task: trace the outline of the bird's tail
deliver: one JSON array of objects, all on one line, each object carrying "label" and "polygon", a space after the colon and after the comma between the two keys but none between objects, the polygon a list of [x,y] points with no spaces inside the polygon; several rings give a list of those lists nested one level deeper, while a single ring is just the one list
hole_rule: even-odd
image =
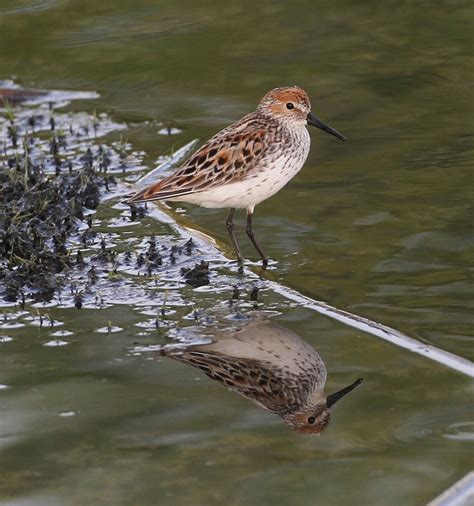
[{"label": "bird's tail", "polygon": [[124,198],[125,198],[124,202],[128,204],[133,204],[155,200],[159,200],[163,197],[160,197],[160,189],[162,185],[160,181],[144,188],[134,193],[125,195]]},{"label": "bird's tail", "polygon": [[137,191],[136,193],[125,195],[125,199],[123,202],[127,204],[134,204],[158,200],[171,200],[174,198],[189,194],[195,191],[189,188],[177,189],[169,189],[171,186],[163,184],[163,180]]}]

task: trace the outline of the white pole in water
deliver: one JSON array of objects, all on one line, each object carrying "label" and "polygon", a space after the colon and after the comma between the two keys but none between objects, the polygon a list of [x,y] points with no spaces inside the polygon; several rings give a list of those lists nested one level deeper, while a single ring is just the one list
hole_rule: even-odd
[{"label": "white pole in water", "polygon": [[474,504],[474,471],[471,471],[465,476],[446,490],[440,495],[428,503],[427,506],[468,506]]}]

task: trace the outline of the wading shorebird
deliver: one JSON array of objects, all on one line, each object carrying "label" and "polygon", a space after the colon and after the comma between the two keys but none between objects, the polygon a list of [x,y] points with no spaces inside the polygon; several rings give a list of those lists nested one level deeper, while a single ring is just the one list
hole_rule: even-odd
[{"label": "wading shorebird", "polygon": [[306,92],[298,86],[274,88],[264,96],[256,110],[216,134],[186,161],[176,172],[130,196],[126,203],[132,204],[156,200],[164,200],[193,203],[208,208],[230,208],[226,224],[239,266],[239,271],[243,270],[243,258],[234,233],[233,220],[236,208],[247,209],[247,235],[259,254],[264,268],[268,265],[268,259],[259,245],[253,232],[252,221],[255,206],[275,194],[301,170],[308,155],[310,147],[310,137],[305,125],[312,125],[344,141],[345,137],[335,129],[327,125],[312,114],[310,101]]},{"label": "wading shorebird", "polygon": [[228,334],[217,334],[213,336],[214,342],[207,344],[188,345],[183,348],[175,345],[165,345],[158,353],[202,370],[208,377],[221,383],[229,389],[252,401],[264,409],[280,416],[286,424],[300,433],[307,434],[321,433],[330,421],[330,409],[337,401],[355,388],[362,382],[362,378],[357,379],[354,383],[330,395],[324,395],[324,388],[327,374],[325,365],[316,351],[305,341],[291,331],[269,321],[258,319],[245,325],[235,332]]}]

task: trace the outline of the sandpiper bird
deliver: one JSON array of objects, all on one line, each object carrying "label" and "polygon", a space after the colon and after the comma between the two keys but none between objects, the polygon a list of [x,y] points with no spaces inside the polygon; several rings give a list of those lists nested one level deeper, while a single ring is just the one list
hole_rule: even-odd
[{"label": "sandpiper bird", "polygon": [[326,396],[323,391],[327,375],[324,363],[315,350],[305,341],[287,329],[271,322],[257,318],[233,333],[213,335],[215,341],[209,344],[188,345],[183,348],[175,345],[164,345],[158,354],[186,363],[200,369],[210,378],[223,384],[229,389],[251,400],[264,409],[280,416],[290,427],[303,434],[321,433],[330,421],[330,408],[342,397],[352,390],[362,382],[361,377],[350,385],[335,393]]},{"label": "sandpiper bird", "polygon": [[256,110],[213,136],[173,174],[133,194],[126,202],[131,204],[156,200],[163,200],[187,202],[210,208],[230,208],[226,223],[230,238],[237,257],[240,272],[243,265],[243,258],[233,230],[233,218],[237,208],[247,209],[247,235],[261,257],[263,268],[267,266],[268,260],[255,237],[252,226],[252,219],[255,206],[276,193],[300,171],[309,153],[310,139],[306,125],[313,125],[344,141],[346,137],[321,121],[311,113],[310,101],[306,92],[300,86],[274,88],[264,96]]}]

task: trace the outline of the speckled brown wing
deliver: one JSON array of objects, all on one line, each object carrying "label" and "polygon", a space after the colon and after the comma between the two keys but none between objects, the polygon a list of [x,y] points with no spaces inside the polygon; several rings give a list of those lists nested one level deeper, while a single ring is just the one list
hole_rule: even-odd
[{"label": "speckled brown wing", "polygon": [[307,404],[309,398],[317,386],[314,378],[309,375],[300,375],[290,374],[283,369],[275,368],[274,364],[267,364],[263,361],[255,360],[241,360],[221,355],[221,354],[190,350],[181,353],[169,354],[169,357],[200,369],[210,378],[219,382],[229,389],[251,400],[266,410],[281,416],[297,411]]},{"label": "speckled brown wing", "polygon": [[255,168],[263,157],[272,139],[272,133],[260,119],[253,113],[218,133],[205,144],[173,174],[137,192],[128,199],[126,203],[135,203],[153,200],[169,199],[209,189],[241,180]]}]

